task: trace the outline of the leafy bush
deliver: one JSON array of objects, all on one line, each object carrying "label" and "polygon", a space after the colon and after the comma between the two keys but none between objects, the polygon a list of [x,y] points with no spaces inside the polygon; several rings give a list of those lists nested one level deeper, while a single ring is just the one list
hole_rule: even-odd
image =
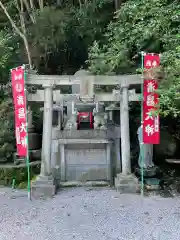
[{"label": "leafy bush", "polygon": [[[14,114],[12,100],[11,86],[11,82],[9,76],[10,66],[9,66],[13,61],[16,54],[15,49],[13,43],[13,38],[8,32],[0,31],[0,162],[12,161],[12,155],[15,150],[15,146],[14,125]],[[11,66],[13,67],[13,63]]]},{"label": "leafy bush", "polygon": [[136,69],[141,67],[141,63],[140,52],[142,51],[146,52],[161,53],[161,63],[164,69],[165,75],[164,81],[162,81],[159,91],[161,95],[160,99],[161,107],[161,114],[166,116],[171,115],[175,117],[180,116],[180,96],[179,92],[180,86],[180,73],[179,69],[180,59],[180,38],[178,37],[180,26],[180,6],[177,0],[173,1],[174,0],[138,0],[136,1],[130,0],[125,2],[117,13],[116,13],[114,21],[110,23],[104,36],[106,42],[99,42],[95,41],[89,52],[89,67],[91,72],[101,74],[108,74],[112,72],[117,73],[131,73],[136,72]]},{"label": "leafy bush", "polygon": [[[27,184],[27,178],[28,180],[27,172],[27,168],[26,166],[22,167],[13,166],[8,165],[10,166],[1,166],[0,169],[0,185],[10,186],[12,183],[13,178],[15,178],[15,182],[18,187],[21,188],[26,188]],[[30,166],[30,174],[31,180],[35,178],[40,172],[40,164],[38,164],[36,165]]]}]

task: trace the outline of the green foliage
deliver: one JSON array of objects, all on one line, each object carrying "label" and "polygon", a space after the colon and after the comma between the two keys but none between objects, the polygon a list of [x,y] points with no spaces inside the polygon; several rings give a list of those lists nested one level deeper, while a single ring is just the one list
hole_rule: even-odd
[{"label": "green foliage", "polygon": [[161,105],[160,112],[163,116],[171,116],[175,117],[175,118],[180,116],[180,73],[179,68],[180,64],[180,60],[179,55],[180,57],[180,51],[179,47],[175,47],[174,51],[168,51],[164,53],[162,58],[162,62],[164,66],[165,73],[165,77],[164,80],[160,86],[159,92],[160,94],[160,101]]},{"label": "green foliage", "polygon": [[35,46],[39,53],[43,55],[49,53],[55,49],[62,43],[66,40],[66,35],[65,31],[67,27],[67,17],[65,13],[61,10],[57,9],[53,7],[45,7],[43,11],[38,11],[37,13],[36,20],[36,24],[34,24],[30,25],[29,29],[30,41],[32,41],[33,45],[34,46]]},{"label": "green foliage", "polygon": [[[61,5],[57,5],[58,0],[56,3],[44,1],[44,9],[39,10],[35,10],[36,16],[36,22],[34,25],[30,20],[26,11],[24,14],[28,41],[33,62],[39,73],[48,74],[72,74],[84,64],[88,56],[88,48],[93,42],[96,39],[100,40],[103,36],[104,29],[112,18],[113,14],[113,0],[96,0],[92,2],[83,2],[80,7],[78,2],[69,2],[65,1]],[[9,77],[9,69],[27,62],[24,45],[22,40],[14,30],[4,13],[0,10],[0,94],[0,161],[12,160],[12,155],[16,148],[15,144],[14,121],[14,114],[12,100],[11,85],[11,81]],[[16,25],[20,28],[20,18],[16,6],[16,2],[11,0],[7,0],[4,2],[9,13]],[[37,126],[37,115],[35,118]]]},{"label": "green foliage", "polygon": [[[11,186],[13,178],[15,178],[15,184],[20,188],[26,188],[27,186],[27,169],[25,164],[24,167],[20,166],[8,165],[10,166],[5,165],[4,167],[2,166],[0,166],[0,185],[9,186]],[[40,164],[36,165],[30,166],[30,173],[31,179],[34,179],[40,172]]]},{"label": "green foliage", "polygon": [[[36,11],[36,23],[34,24],[26,18],[27,35],[34,64],[40,73],[47,74],[72,74],[81,67],[86,66],[86,61],[88,57],[88,47],[89,49],[89,58],[88,63],[91,72],[99,74],[111,74],[134,73],[141,67],[140,51],[162,53],[161,61],[164,71],[165,76],[163,81],[161,82],[159,91],[161,96],[160,100],[161,104],[161,114],[165,116],[172,116],[176,117],[180,115],[180,76],[179,72],[180,58],[180,39],[179,35],[180,19],[180,3],[176,0],[127,0],[116,13],[113,20],[114,8],[114,2],[111,0],[96,0],[80,2],[65,1],[61,4],[54,3],[45,1],[44,8]],[[9,69],[17,65],[21,64],[25,61],[24,46],[15,33],[12,33],[12,29],[5,15],[0,13],[0,83],[7,84],[9,81]],[[11,99],[11,90],[1,86],[0,93],[0,158],[4,157],[10,159],[15,148],[13,107]],[[15,23],[19,26],[17,10],[12,0],[7,0],[6,5],[11,16]],[[20,60],[17,63],[17,53]]]},{"label": "green foliage", "polygon": [[76,5],[68,4],[61,8],[57,8],[49,6],[44,8],[42,12],[37,12],[36,20],[36,24],[31,24],[28,26],[29,38],[33,60],[40,73],[63,74],[67,73],[71,74],[80,68],[86,62],[88,55],[88,47],[91,46],[95,39],[101,39],[105,28],[113,16],[113,11],[108,11],[113,7],[112,0],[95,0],[95,1],[84,4],[80,7]]},{"label": "green foliage", "polygon": [[102,35],[105,31],[105,29],[110,20],[112,19],[113,15],[113,1],[111,0],[96,0],[91,2],[88,2],[80,7],[82,8],[73,7],[70,11],[70,23],[69,34],[72,35],[76,35],[82,39],[88,47],[92,45],[93,41],[98,39],[98,40],[102,39]]},{"label": "green foliage", "polygon": [[15,153],[15,149],[14,122],[14,113],[12,105],[12,99],[10,98],[5,98],[0,105],[0,162],[12,161],[12,155],[14,151]]},{"label": "green foliage", "polygon": [[9,37],[6,33],[1,31],[0,34],[0,66],[1,70],[7,67],[6,66],[6,65],[11,54],[10,50],[11,50],[9,46],[7,44],[7,38]]},{"label": "green foliage", "polygon": [[12,155],[15,150],[15,146],[14,125],[14,114],[12,102],[11,87],[11,83],[9,77],[10,72],[10,67],[13,67],[13,62],[15,58],[16,54],[15,48],[13,46],[13,36],[12,36],[6,31],[0,31],[0,162],[11,161],[12,161]]},{"label": "green foliage", "polygon": [[0,31],[0,68],[1,84],[2,82],[2,77],[3,79],[6,75],[7,77],[7,70],[9,63],[10,65],[10,60],[12,56],[14,48],[11,46],[12,39],[11,35],[5,31]]},{"label": "green foliage", "polygon": [[125,3],[117,13],[113,22],[110,23],[104,36],[106,40],[105,44],[101,42],[94,42],[94,45],[90,48],[89,55],[90,72],[101,74],[118,73],[128,73],[135,72],[137,68],[141,67],[140,51],[158,53],[162,53],[161,63],[164,69],[165,74],[165,78],[160,87],[160,92],[161,96],[160,100],[161,104],[161,114],[166,115],[172,115],[176,118],[180,113],[180,103],[179,99],[180,79],[180,72],[178,68],[180,61],[180,38],[178,37],[180,24],[180,6],[178,1],[168,0],[138,0],[136,1],[130,0]]}]

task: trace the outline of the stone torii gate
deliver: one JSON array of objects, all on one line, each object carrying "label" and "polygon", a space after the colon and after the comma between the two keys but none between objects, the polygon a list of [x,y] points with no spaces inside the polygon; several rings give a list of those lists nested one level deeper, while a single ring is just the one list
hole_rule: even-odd
[{"label": "stone torii gate", "polygon": [[[139,101],[139,94],[137,94],[132,90],[128,90],[129,86],[132,85],[142,84],[142,79],[140,75],[130,75],[104,76],[100,75],[76,76],[75,75],[71,76],[38,75],[27,71],[27,79],[26,83],[29,85],[34,85],[38,86],[40,85],[45,89],[41,90],[37,90],[37,93],[28,96],[28,101],[44,101],[43,131],[42,149],[41,166],[41,171],[40,175],[32,184],[32,189],[36,191],[36,197],[40,195],[51,196],[55,194],[56,186],[55,181],[52,176],[51,163],[51,150],[52,134],[53,102],[59,102],[66,99],[72,101],[81,98],[85,100],[90,99],[96,102],[120,102],[120,122],[121,144],[121,161],[122,167],[120,175],[116,178],[115,183],[119,187],[122,179],[124,188],[124,181],[126,178],[128,185],[130,180],[132,186],[134,187],[137,183],[137,181],[131,174],[130,147],[129,124],[129,114],[128,101]],[[78,85],[83,86],[86,82],[88,86],[88,90],[85,94],[81,90],[79,94],[61,94],[59,90],[55,90],[57,86]],[[115,90],[111,93],[102,93],[94,94],[94,85],[104,86],[109,85],[120,86],[120,90]]]}]

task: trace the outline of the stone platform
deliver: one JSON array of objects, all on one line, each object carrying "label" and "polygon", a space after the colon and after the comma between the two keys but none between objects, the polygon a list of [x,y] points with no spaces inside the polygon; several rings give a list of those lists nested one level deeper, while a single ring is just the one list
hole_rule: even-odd
[{"label": "stone platform", "polygon": [[121,174],[117,174],[117,177],[115,179],[115,187],[118,192],[123,193],[137,193],[139,191],[139,187],[138,180],[133,174],[125,175]]},{"label": "stone platform", "polygon": [[44,177],[39,176],[32,182],[31,187],[32,197],[35,199],[48,198],[52,198],[56,193],[57,188],[57,184],[53,177],[49,176],[42,176]]}]

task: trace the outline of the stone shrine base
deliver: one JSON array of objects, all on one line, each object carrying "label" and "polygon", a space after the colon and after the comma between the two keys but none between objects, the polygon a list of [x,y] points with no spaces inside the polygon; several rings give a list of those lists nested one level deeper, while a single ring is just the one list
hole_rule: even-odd
[{"label": "stone shrine base", "polygon": [[34,199],[47,198],[51,198],[56,194],[57,186],[57,185],[53,177],[51,176],[41,176],[39,175],[36,179],[36,180],[32,182],[31,187],[32,196]]},{"label": "stone shrine base", "polygon": [[[143,174],[145,178],[149,178],[154,177],[159,173],[159,168],[156,166],[149,168],[144,168],[143,170]],[[138,167],[135,169],[135,173],[139,176],[141,176],[141,169],[142,168]]]},{"label": "stone shrine base", "polygon": [[116,175],[118,176],[115,179],[115,187],[118,192],[123,193],[138,193],[139,189],[138,179],[132,174],[126,175],[125,175],[121,173]]}]

